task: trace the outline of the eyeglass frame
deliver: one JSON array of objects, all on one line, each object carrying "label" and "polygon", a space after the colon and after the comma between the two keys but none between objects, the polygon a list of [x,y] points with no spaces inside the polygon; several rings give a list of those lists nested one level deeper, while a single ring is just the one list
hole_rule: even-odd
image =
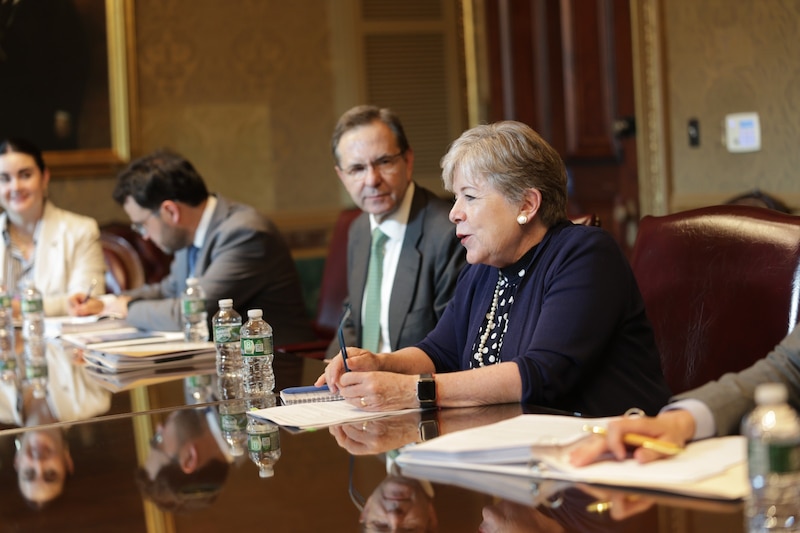
[{"label": "eyeglass frame", "polygon": [[402,150],[394,154],[387,154],[366,163],[359,163],[351,165],[345,169],[339,167],[342,172],[350,179],[355,180],[362,180],[366,175],[366,173],[370,167],[377,173],[387,173],[395,170],[394,167],[399,157],[405,158],[406,151]]},{"label": "eyeglass frame", "polygon": [[147,216],[142,220],[138,222],[132,222],[129,227],[140,236],[145,237],[148,233],[144,226],[145,223],[153,216],[158,213],[154,210],[150,210]]}]

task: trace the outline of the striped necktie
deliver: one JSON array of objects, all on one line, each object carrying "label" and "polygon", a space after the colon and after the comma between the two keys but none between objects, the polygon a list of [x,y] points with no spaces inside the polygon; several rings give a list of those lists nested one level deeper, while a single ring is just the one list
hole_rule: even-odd
[{"label": "striped necktie", "polygon": [[385,245],[389,237],[376,227],[372,234],[372,241],[366,288],[366,299],[364,313],[364,321],[362,331],[362,348],[376,353],[380,347],[381,331],[380,326],[382,273]]}]

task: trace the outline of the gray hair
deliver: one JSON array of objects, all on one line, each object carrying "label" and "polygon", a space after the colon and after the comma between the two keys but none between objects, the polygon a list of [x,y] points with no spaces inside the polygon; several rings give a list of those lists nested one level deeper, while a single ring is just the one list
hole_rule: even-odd
[{"label": "gray hair", "polygon": [[410,146],[400,119],[394,112],[387,108],[382,108],[372,105],[360,105],[350,109],[340,117],[334,129],[331,141],[331,147],[334,158],[338,167],[340,160],[340,155],[338,151],[338,146],[342,136],[349,131],[359,127],[368,125],[374,122],[382,122],[390,129],[395,136],[399,150],[403,155],[409,150]]},{"label": "gray hair", "polygon": [[514,121],[503,121],[492,124],[478,126],[466,131],[453,143],[441,161],[442,177],[445,189],[453,193],[453,181],[456,170],[472,178],[483,178],[509,201],[513,203],[521,203],[528,189],[536,189],[542,194],[542,203],[538,216],[545,226],[549,227],[567,218],[566,206],[567,200],[567,178],[565,166],[559,154],[537,133],[527,125]]}]

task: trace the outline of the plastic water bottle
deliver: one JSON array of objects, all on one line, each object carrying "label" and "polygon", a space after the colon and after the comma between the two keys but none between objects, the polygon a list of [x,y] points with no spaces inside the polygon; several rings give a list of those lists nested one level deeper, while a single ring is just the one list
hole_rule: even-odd
[{"label": "plastic water bottle", "polygon": [[742,434],[746,436],[748,444],[748,469],[752,492],[746,507],[747,526],[750,532],[777,532],[800,531],[800,420],[794,409],[788,405],[786,386],[780,383],[760,384],[755,391],[756,408],[743,421]]},{"label": "plastic water bottle", "polygon": [[250,459],[258,468],[260,478],[268,478],[274,476],[274,466],[280,458],[281,454],[280,435],[278,426],[266,420],[252,416],[247,416],[247,436],[248,454]]},{"label": "plastic water bottle", "polygon": [[45,397],[48,374],[46,355],[46,345],[44,335],[44,318],[42,294],[35,286],[32,280],[28,280],[23,289],[21,297],[21,308],[23,321],[22,334],[24,343],[25,379],[28,384],[33,387],[34,397],[41,398]]},{"label": "plastic water bottle", "polygon": [[0,379],[7,381],[16,379],[16,371],[17,365],[15,347],[15,338],[13,320],[13,313],[10,295],[4,286],[0,286]]},{"label": "plastic water bottle", "polygon": [[240,331],[242,324],[242,317],[233,307],[233,299],[222,299],[218,301],[219,309],[212,319],[214,340],[216,347],[216,369],[219,376],[241,376],[242,368],[242,361],[240,349]]},{"label": "plastic water bottle", "polygon": [[183,295],[182,302],[182,311],[184,327],[185,342],[205,342],[209,340],[209,336],[206,307],[206,296],[197,278],[191,277],[186,280],[186,289]]},{"label": "plastic water bottle", "polygon": [[245,394],[249,396],[262,396],[271,395],[274,388],[275,382],[272,364],[273,358],[273,344],[272,327],[262,318],[263,314],[261,309],[250,309],[248,313],[248,321],[240,328],[240,343],[243,366],[243,380]]},{"label": "plastic water bottle", "polygon": [[247,444],[247,419],[242,378],[241,374],[226,375],[220,375],[217,383],[219,404],[219,416],[221,433],[228,446],[232,456],[237,457],[244,455]]}]

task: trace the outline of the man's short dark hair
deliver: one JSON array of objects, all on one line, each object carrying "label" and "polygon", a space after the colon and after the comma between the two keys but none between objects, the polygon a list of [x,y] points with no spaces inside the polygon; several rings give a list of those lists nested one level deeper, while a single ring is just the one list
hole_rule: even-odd
[{"label": "man's short dark hair", "polygon": [[156,504],[161,510],[176,513],[187,513],[208,507],[215,501],[220,492],[229,472],[230,466],[226,461],[212,460],[199,469],[189,474],[185,473],[177,462],[171,462],[161,468],[154,479],[150,479],[146,471],[142,468],[138,468],[135,479],[141,493]]},{"label": "man's short dark hair", "polygon": [[202,178],[191,163],[181,155],[167,150],[160,150],[148,155],[144,156],[132,162],[119,174],[112,196],[117,203],[123,205],[129,195],[140,207],[152,210],[158,209],[165,200],[179,201],[195,207],[208,198],[208,191]]}]

